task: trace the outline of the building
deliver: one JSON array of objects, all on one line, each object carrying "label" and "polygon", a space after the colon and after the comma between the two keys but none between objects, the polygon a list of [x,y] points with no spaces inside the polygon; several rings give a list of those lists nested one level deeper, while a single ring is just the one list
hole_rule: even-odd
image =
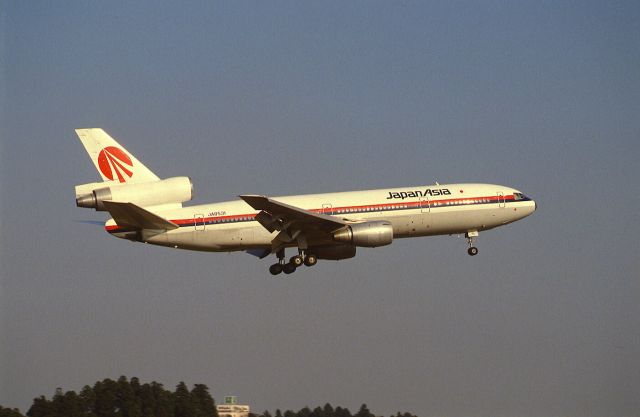
[{"label": "building", "polygon": [[237,396],[226,396],[224,400],[224,404],[216,405],[217,412],[219,417],[249,417],[250,411],[250,407],[247,405],[241,405],[237,404]]}]

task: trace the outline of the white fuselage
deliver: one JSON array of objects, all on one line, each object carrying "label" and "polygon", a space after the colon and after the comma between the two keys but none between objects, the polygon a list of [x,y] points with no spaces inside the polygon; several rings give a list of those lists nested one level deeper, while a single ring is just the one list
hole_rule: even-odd
[{"label": "white fuselage", "polygon": [[[322,213],[355,223],[374,220],[386,220],[392,224],[394,238],[400,238],[477,232],[490,229],[516,221],[530,215],[536,208],[535,202],[521,194],[518,190],[504,186],[487,184],[449,184],[346,192],[276,197],[272,200],[318,213]],[[107,231],[118,237],[146,242],[152,244],[184,249],[217,252],[269,248],[277,232],[271,233],[254,219],[258,212],[242,200],[191,206],[172,210],[150,210],[181,227],[159,234],[134,232],[118,227],[113,220],[108,221],[105,227]],[[331,241],[308,242],[312,245],[330,244]]]}]

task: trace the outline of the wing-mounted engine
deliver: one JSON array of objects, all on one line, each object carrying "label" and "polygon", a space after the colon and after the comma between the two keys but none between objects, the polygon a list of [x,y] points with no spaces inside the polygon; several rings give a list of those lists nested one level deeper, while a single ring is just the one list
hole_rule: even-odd
[{"label": "wing-mounted engine", "polygon": [[390,222],[386,221],[369,221],[367,222],[351,224],[333,233],[333,239],[339,242],[349,243],[355,246],[368,247],[375,247],[388,245],[392,243],[393,239],[393,228]]},{"label": "wing-mounted engine", "polygon": [[123,202],[132,203],[138,206],[147,207],[168,204],[177,204],[189,201],[193,198],[193,185],[189,177],[175,177],[157,181],[134,183],[103,182],[87,184],[76,186],[76,203],[78,207],[93,208],[99,211],[106,211],[103,201]]}]

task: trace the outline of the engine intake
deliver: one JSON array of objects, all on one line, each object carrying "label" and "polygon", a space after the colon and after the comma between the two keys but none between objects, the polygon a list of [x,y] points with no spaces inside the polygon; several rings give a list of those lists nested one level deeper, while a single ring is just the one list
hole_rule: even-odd
[{"label": "engine intake", "polygon": [[333,237],[335,241],[350,243],[356,246],[367,247],[375,247],[388,245],[392,243],[393,239],[393,228],[390,222],[386,221],[372,221],[352,224],[334,233]]}]

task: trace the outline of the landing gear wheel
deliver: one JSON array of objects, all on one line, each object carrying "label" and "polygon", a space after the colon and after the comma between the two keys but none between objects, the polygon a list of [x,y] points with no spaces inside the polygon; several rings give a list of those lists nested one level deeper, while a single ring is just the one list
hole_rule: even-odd
[{"label": "landing gear wheel", "polygon": [[296,266],[290,263],[289,263],[282,265],[282,271],[286,274],[290,274],[296,271]]},{"label": "landing gear wheel", "polygon": [[290,264],[294,266],[294,267],[298,267],[302,265],[304,261],[302,256],[298,255],[297,255],[290,258]]},{"label": "landing gear wheel", "polygon": [[304,264],[309,267],[314,266],[317,262],[317,257],[314,255],[308,254],[310,255],[307,255],[304,261]]},{"label": "landing gear wheel", "polygon": [[271,265],[269,268],[269,272],[273,275],[277,275],[283,272],[283,266],[279,263],[278,263]]},{"label": "landing gear wheel", "polygon": [[470,230],[472,231],[468,231],[465,235],[469,247],[467,252],[470,256],[474,256],[478,254],[478,250],[474,245],[473,247],[474,241],[474,240],[478,235],[478,231],[476,230]]}]

